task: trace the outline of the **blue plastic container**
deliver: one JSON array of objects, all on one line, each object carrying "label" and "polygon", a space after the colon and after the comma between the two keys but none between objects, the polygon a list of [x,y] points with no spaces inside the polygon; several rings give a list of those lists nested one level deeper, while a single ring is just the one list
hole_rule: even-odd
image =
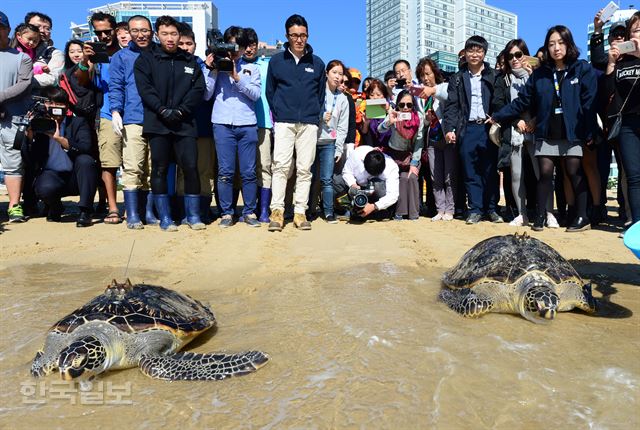
[{"label": "blue plastic container", "polygon": [[640,221],[634,224],[625,232],[624,237],[624,245],[628,247],[635,255],[636,257],[640,259]]}]

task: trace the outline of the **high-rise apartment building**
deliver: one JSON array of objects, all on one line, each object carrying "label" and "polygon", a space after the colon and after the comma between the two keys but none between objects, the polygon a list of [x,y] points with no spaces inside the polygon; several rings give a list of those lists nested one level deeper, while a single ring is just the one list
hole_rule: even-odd
[{"label": "high-rise apartment building", "polygon": [[517,15],[486,4],[484,0],[366,0],[367,28],[367,59],[369,75],[376,77],[382,77],[386,71],[390,70],[394,61],[401,58],[409,60],[414,65],[420,57],[429,56],[436,59],[443,70],[454,71],[458,68],[452,59],[464,46],[464,42],[469,36],[476,34],[485,37],[489,44],[487,59],[491,64],[495,63],[495,58],[509,40],[517,37]]},{"label": "high-rise apartment building", "polygon": [[[218,11],[216,6],[210,1],[160,2],[127,2],[108,3],[107,5],[90,9],[89,13],[101,12],[108,13],[114,16],[117,22],[126,21],[132,16],[141,15],[149,18],[153,26],[157,18],[164,15],[170,15],[180,22],[184,22],[192,26],[197,43],[196,54],[204,59],[206,47],[206,34],[210,29],[218,27]],[[72,37],[85,40],[93,35],[90,23],[81,25],[71,23]],[[89,21],[90,16],[86,19]]]}]

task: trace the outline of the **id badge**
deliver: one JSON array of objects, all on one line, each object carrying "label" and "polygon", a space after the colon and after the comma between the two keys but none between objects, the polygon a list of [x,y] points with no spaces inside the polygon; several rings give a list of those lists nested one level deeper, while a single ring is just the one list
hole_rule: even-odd
[{"label": "id badge", "polygon": [[556,109],[555,107],[554,114],[558,115],[563,114],[563,108],[561,107],[557,107]]}]

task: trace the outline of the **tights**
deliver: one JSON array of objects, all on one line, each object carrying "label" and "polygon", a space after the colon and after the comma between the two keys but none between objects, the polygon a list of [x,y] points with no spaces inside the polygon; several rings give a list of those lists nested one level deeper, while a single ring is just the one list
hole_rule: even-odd
[{"label": "tights", "polygon": [[[581,158],[577,157],[561,157],[560,160],[565,171],[570,181],[575,197],[576,216],[586,218],[587,198],[587,187],[585,179],[581,170]],[[548,197],[553,190],[553,183],[554,161],[554,157],[537,156],[540,169],[540,177],[537,192],[537,210],[539,215],[544,214]]]},{"label": "tights", "polygon": [[197,167],[197,146],[196,139],[192,137],[179,136],[171,134],[169,135],[150,135],[149,140],[152,162],[151,183],[151,187],[154,194],[167,194],[168,190],[167,179],[168,168],[171,160],[175,158],[178,165],[182,170],[184,177],[184,193],[192,195],[200,193],[200,182]]}]

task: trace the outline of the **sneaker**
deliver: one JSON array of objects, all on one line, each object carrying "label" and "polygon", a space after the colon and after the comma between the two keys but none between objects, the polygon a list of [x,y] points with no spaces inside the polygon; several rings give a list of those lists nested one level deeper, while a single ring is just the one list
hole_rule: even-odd
[{"label": "sneaker", "polygon": [[330,224],[337,224],[338,222],[337,218],[332,214],[325,216],[325,221]]},{"label": "sneaker", "polygon": [[394,215],[394,218],[392,218],[396,221],[403,221],[403,219],[404,219],[402,215]]},{"label": "sneaker", "polygon": [[433,217],[431,219],[432,222],[443,220],[445,215],[444,213],[440,213],[440,212]]},{"label": "sneaker", "polygon": [[284,223],[284,217],[282,209],[275,209],[271,212],[270,219],[270,223],[268,227],[268,231],[282,231]]},{"label": "sneaker", "polygon": [[626,230],[621,231],[618,235],[619,238],[624,239],[625,232],[628,230],[624,229]]},{"label": "sneaker", "polygon": [[226,228],[230,227],[234,225],[233,217],[230,215],[224,215],[219,223],[219,226],[222,228]]},{"label": "sneaker", "polygon": [[472,213],[467,217],[466,222],[466,224],[470,225],[472,224],[476,224],[480,221],[482,217],[481,214],[477,213]]},{"label": "sneaker", "polygon": [[257,218],[255,214],[249,214],[251,215],[244,216],[244,218],[243,222],[249,226],[252,227],[260,227],[261,223],[260,222]]},{"label": "sneaker", "polygon": [[21,223],[26,221],[26,219],[24,215],[22,207],[18,204],[17,204],[7,210],[10,224],[11,223]]},{"label": "sneaker", "polygon": [[547,212],[546,225],[549,228],[559,228],[560,226],[557,220],[553,214],[551,212]]},{"label": "sneaker", "polygon": [[305,215],[305,214],[298,213],[294,213],[294,217],[293,222],[296,227],[297,228],[301,230],[311,230],[311,224],[307,219]]},{"label": "sneaker", "polygon": [[489,220],[493,223],[503,223],[504,221],[502,217],[497,213],[496,212],[492,212],[488,214],[488,216]]},{"label": "sneaker", "polygon": [[454,215],[450,213],[445,213],[442,218],[443,221],[452,221],[454,219]]},{"label": "sneaker", "polygon": [[509,224],[511,226],[516,226],[518,227],[525,226],[528,224],[528,220],[523,215],[519,215],[513,219]]}]

